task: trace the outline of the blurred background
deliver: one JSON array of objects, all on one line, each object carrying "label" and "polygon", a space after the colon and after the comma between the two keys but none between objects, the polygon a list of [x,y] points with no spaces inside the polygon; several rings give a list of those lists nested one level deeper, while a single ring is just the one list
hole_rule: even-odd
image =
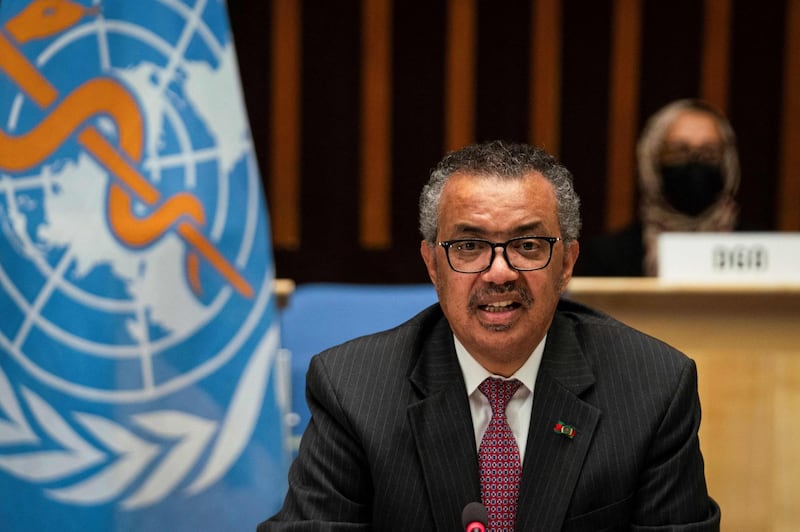
[{"label": "blurred background", "polygon": [[800,0],[670,0],[501,0],[347,0],[325,1],[268,0],[228,3],[248,110],[271,217],[277,277],[306,282],[407,283],[428,281],[418,250],[417,199],[429,170],[445,152],[470,142],[499,138],[539,144],[558,155],[572,172],[583,203],[584,238],[623,226],[636,215],[635,142],[647,116],[676,98],[700,97],[727,113],[738,136],[742,175],[739,196],[742,217],[763,230],[800,231],[800,88]]},{"label": "blurred background", "polygon": [[[307,419],[302,390],[308,356],[343,339],[389,326],[382,318],[398,323],[426,304],[414,298],[435,298],[418,251],[417,200],[430,169],[448,151],[472,142],[499,138],[541,145],[559,157],[573,173],[582,202],[584,240],[625,226],[637,217],[636,142],[647,118],[667,103],[682,98],[702,98],[727,114],[737,135],[742,178],[738,196],[740,218],[763,231],[800,231],[800,0],[432,0],[234,1],[228,2],[254,141],[270,213],[277,277],[298,283],[281,318],[283,345],[292,353],[293,407],[300,420],[293,430],[297,439]],[[723,508],[724,530],[791,531],[800,529],[796,508],[800,465],[800,427],[786,422],[800,409],[799,290],[797,285],[673,288],[621,279],[571,281],[570,297],[590,304],[680,348],[697,361],[704,418],[701,436],[710,491]],[[421,287],[389,286],[421,282]],[[358,283],[331,287],[319,283]]]}]

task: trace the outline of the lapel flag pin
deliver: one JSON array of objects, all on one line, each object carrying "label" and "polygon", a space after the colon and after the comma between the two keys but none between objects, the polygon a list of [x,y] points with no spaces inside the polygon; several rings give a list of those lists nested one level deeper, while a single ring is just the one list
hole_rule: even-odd
[{"label": "lapel flag pin", "polygon": [[570,439],[574,438],[576,434],[576,430],[574,426],[566,424],[562,421],[558,421],[554,426],[553,431],[558,434],[564,435]]}]

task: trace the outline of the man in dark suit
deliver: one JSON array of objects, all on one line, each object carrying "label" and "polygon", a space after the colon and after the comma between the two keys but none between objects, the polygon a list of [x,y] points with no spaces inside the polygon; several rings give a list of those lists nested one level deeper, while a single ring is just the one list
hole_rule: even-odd
[{"label": "man in dark suit", "polygon": [[[695,363],[679,352],[606,316],[562,298],[578,256],[579,204],[569,171],[544,151],[524,145],[495,142],[467,147],[447,155],[433,171],[420,200],[421,252],[440,302],[393,330],[356,339],[314,357],[307,376],[307,395],[312,417],[289,475],[289,489],[282,511],[259,526],[259,530],[463,530],[461,511],[469,502],[482,502],[489,507],[489,530],[499,530],[500,518],[511,518],[510,528],[522,531],[591,530],[719,530],[720,511],[707,492],[698,437],[700,414]],[[487,487],[497,470],[484,446],[499,433],[510,464],[501,481],[514,480],[501,490]],[[484,386],[488,381],[504,384],[514,383],[505,412],[498,415]]]}]

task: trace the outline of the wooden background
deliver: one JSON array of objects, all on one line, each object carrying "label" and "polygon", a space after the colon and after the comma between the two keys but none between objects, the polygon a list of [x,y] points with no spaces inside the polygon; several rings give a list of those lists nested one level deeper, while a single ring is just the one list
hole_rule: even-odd
[{"label": "wooden background", "polygon": [[300,283],[326,281],[380,283],[425,282],[427,278],[418,252],[417,199],[429,170],[446,151],[472,141],[499,138],[537,143],[558,155],[572,171],[583,203],[584,238],[624,225],[636,215],[635,141],[645,119],[662,105],[681,97],[703,97],[725,110],[738,134],[743,181],[739,195],[743,218],[765,230],[800,231],[800,0],[441,0],[314,0],[228,1],[252,130],[270,211],[277,275]]}]

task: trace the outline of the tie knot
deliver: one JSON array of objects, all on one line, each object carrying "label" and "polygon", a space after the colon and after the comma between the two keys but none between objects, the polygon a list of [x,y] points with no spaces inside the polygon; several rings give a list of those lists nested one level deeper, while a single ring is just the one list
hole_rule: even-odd
[{"label": "tie knot", "polygon": [[505,409],[511,398],[521,385],[521,382],[515,379],[509,380],[505,380],[493,377],[489,377],[482,382],[477,388],[487,397],[494,415],[504,415]]}]

